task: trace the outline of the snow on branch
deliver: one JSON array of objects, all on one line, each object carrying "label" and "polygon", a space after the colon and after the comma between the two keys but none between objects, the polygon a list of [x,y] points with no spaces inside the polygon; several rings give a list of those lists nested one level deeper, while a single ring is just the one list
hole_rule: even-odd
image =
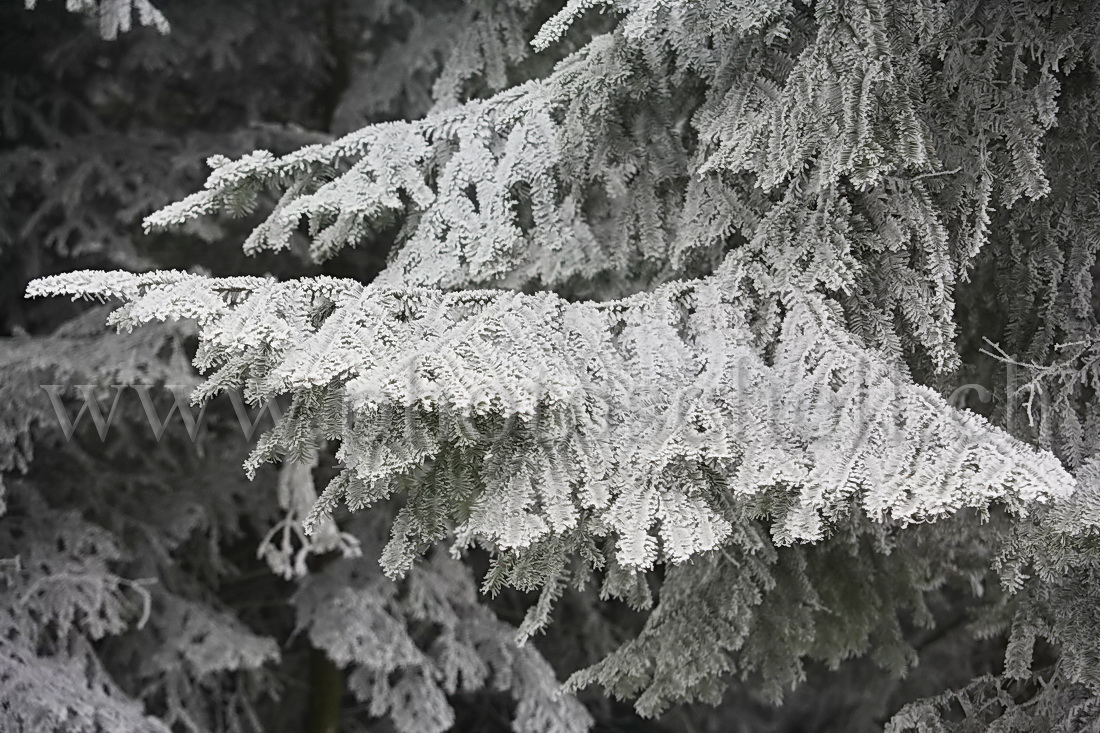
[{"label": "snow on branch", "polygon": [[[478,542],[498,551],[520,553],[547,542],[573,547],[586,538],[608,536],[619,565],[644,570],[659,561],[679,562],[722,545],[746,504],[771,518],[773,537],[779,543],[814,542],[828,535],[831,524],[857,508],[875,520],[908,524],[998,502],[1023,514],[1030,503],[1071,493],[1074,482],[1053,456],[1017,441],[976,415],[951,409],[934,391],[910,383],[889,363],[861,346],[841,328],[828,302],[811,294],[786,299],[779,338],[772,350],[750,322],[756,303],[738,259],[732,257],[717,275],[606,303],[569,303],[551,294],[369,287],[324,277],[286,282],[226,280],[150,273],[128,285],[129,302],[112,318],[122,328],[161,318],[197,317],[201,327],[197,365],[211,373],[196,397],[239,386],[255,401],[289,393],[294,403],[282,422],[262,438],[248,465],[307,450],[315,430],[340,441],[344,468],[314,506],[313,522],[341,501],[358,510],[400,491],[408,496],[383,559],[389,573],[404,574],[424,544],[444,539],[452,528],[462,543]],[[34,294],[97,296],[85,272],[40,279],[31,286]]]}]

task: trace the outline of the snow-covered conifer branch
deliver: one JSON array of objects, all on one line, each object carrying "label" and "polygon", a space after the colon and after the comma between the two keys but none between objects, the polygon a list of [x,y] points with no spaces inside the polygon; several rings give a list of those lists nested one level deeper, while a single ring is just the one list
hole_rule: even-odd
[{"label": "snow-covered conifer branch", "polygon": [[[998,501],[1021,513],[1032,502],[1069,494],[1074,483],[1053,457],[1018,442],[974,415],[955,411],[931,390],[906,382],[891,365],[844,333],[827,301],[813,296],[787,299],[773,350],[749,324],[756,304],[743,270],[733,257],[715,277],[669,285],[619,301],[569,303],[549,294],[368,288],[336,280],[254,281],[250,291],[232,279],[238,301],[227,304],[222,280],[149,275],[143,288],[114,318],[124,328],[155,319],[199,316],[201,346],[196,360],[218,388],[243,387],[254,401],[290,393],[297,407],[259,445],[254,460],[296,452],[303,427],[314,425],[341,442],[339,456],[347,467],[320,499],[319,512],[342,500],[359,509],[399,491],[435,497],[426,517],[412,503],[398,515],[388,571],[403,573],[420,542],[442,540],[445,526],[503,552],[522,551],[546,540],[577,542],[576,531],[611,535],[618,563],[644,569],[661,559],[679,562],[721,546],[732,529],[723,507],[753,499],[772,517],[772,534],[781,543],[818,540],[855,508],[878,520],[909,524]],[[33,292],[90,296],[87,274],[40,279]],[[471,496],[439,491],[472,470]]]}]

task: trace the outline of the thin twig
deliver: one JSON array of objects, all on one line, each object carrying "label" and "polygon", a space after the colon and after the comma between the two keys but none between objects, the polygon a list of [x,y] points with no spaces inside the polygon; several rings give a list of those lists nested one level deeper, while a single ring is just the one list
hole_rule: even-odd
[{"label": "thin twig", "polygon": [[941,176],[952,175],[961,172],[961,168],[957,168],[947,171],[930,172],[928,173],[920,174],[911,178],[910,181],[913,182],[924,179]]}]

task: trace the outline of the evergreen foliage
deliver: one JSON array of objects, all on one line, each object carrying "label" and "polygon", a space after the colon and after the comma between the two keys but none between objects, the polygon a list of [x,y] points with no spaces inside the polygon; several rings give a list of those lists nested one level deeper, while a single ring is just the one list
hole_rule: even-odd
[{"label": "evergreen foliage", "polygon": [[[103,309],[49,316],[50,300],[17,306],[1,354],[0,469],[10,474],[1,521],[0,722],[15,730],[276,730],[335,685],[344,730],[360,730],[382,717],[399,732],[472,729],[466,706],[498,707],[513,731],[584,731],[620,715],[600,690],[671,729],[819,730],[1078,731],[1100,728],[1100,651],[1093,622],[1100,599],[1100,341],[1093,274],[1100,237],[1095,120],[1100,119],[1100,18],[1091,3],[964,0],[617,0],[328,3],[194,10],[166,2],[68,3],[93,18],[108,45],[47,4],[17,22],[68,28],[69,57],[53,51],[6,83],[0,241],[26,294],[112,302],[106,333]],[[116,400],[131,385],[111,441],[93,420],[62,441],[42,384],[87,385],[50,395]],[[142,431],[152,383],[187,391],[208,422],[171,427],[157,451]],[[219,396],[239,394],[252,406],[287,405],[257,441],[241,440]],[[948,396],[965,380],[995,388],[986,408]],[[309,656],[330,672],[305,695],[295,687]],[[196,242],[254,256],[225,263],[195,249]],[[242,606],[236,589],[253,581],[261,607]],[[47,43],[31,35],[15,55],[42,53]],[[193,175],[202,156],[212,170],[202,187]],[[76,73],[75,93],[50,77]]]}]

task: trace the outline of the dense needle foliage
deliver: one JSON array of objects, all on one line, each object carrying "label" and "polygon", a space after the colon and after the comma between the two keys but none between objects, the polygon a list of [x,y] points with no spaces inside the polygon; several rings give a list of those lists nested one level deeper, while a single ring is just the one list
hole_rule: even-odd
[{"label": "dense needle foliage", "polygon": [[[1100,601],[1100,334],[1093,277],[1099,240],[1100,15],[1089,2],[980,0],[576,0],[76,1],[0,5],[0,226],[4,337],[0,345],[0,728],[21,731],[453,730],[1076,731],[1100,729],[1100,645],[1093,620]],[[54,296],[107,302],[87,309]]]}]

